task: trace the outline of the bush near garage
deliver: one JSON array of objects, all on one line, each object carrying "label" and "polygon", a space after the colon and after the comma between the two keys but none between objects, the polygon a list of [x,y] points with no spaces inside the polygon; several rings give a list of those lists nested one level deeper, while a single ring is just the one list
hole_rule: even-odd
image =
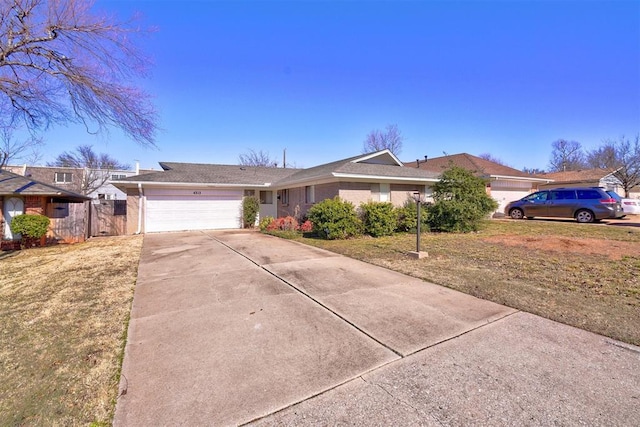
[{"label": "bush near garage", "polygon": [[275,219],[265,228],[269,231],[277,230],[284,231],[299,231],[299,226],[298,222],[295,218],[291,216],[282,217]]},{"label": "bush near garage", "polygon": [[280,218],[266,217],[260,221],[260,230],[264,233],[284,238],[294,239],[302,235],[310,233],[313,227],[311,221],[307,220],[300,224],[298,222],[294,217],[289,216]]},{"label": "bush near garage", "polygon": [[477,231],[483,219],[499,205],[486,193],[484,180],[475,176],[469,170],[454,166],[443,172],[440,180],[433,187],[434,204],[428,209],[428,224],[433,231],[464,232]]},{"label": "bush near garage", "polygon": [[254,196],[248,196],[243,198],[243,224],[244,228],[250,228],[254,227],[260,207],[260,202],[258,198]]},{"label": "bush near garage", "polygon": [[269,226],[275,219],[274,217],[270,216],[265,216],[259,220],[259,228],[262,232],[266,231]]},{"label": "bush near garage", "polygon": [[337,196],[332,199],[326,199],[316,204],[306,213],[313,226],[313,231],[318,237],[329,240],[338,239],[344,239],[362,234],[362,224],[357,215],[354,205],[348,201],[342,200]]},{"label": "bush near garage", "polygon": [[36,245],[39,239],[46,235],[50,223],[50,219],[44,215],[22,214],[14,217],[11,221],[10,227],[13,234],[22,234],[22,242],[21,246],[24,248]]},{"label": "bush near garage", "polygon": [[374,237],[378,237],[392,235],[397,226],[397,212],[393,205],[389,202],[381,202],[369,201],[371,202],[360,204],[360,215],[363,227],[365,233]]}]

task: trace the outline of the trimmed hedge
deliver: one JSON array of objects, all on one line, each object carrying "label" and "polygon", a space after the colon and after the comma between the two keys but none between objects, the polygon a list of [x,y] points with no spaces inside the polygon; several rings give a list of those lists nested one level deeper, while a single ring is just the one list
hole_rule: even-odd
[{"label": "trimmed hedge", "polygon": [[343,200],[337,196],[332,199],[326,199],[312,206],[307,213],[307,217],[311,221],[314,233],[319,237],[326,239],[342,239],[362,234],[362,225],[357,215],[353,204]]},{"label": "trimmed hedge", "polygon": [[22,214],[14,217],[11,222],[10,227],[13,234],[20,234],[24,237],[35,239],[39,239],[46,234],[51,221],[48,217],[41,215]]},{"label": "trimmed hedge", "polygon": [[361,219],[363,224],[364,232],[374,237],[387,236],[393,234],[397,226],[397,212],[392,203],[388,202],[379,202],[371,201],[367,203],[361,204],[360,208],[361,214]]},{"label": "trimmed hedge", "polygon": [[[396,230],[400,232],[415,232],[417,228],[417,204],[413,198],[408,198],[402,207],[396,208],[397,223]],[[421,230],[428,230],[429,226],[427,221],[428,217],[428,211],[429,205],[421,201]]]}]

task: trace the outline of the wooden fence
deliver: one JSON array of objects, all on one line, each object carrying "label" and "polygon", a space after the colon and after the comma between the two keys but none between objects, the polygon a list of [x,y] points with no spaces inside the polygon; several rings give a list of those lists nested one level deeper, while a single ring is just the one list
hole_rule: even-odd
[{"label": "wooden fence", "polygon": [[126,200],[98,200],[99,203],[91,202],[90,207],[90,236],[113,236],[126,234]]},{"label": "wooden fence", "polygon": [[85,222],[87,215],[87,208],[85,203],[48,203],[46,207],[46,214],[50,219],[50,229],[47,238],[68,243],[76,243],[84,240],[86,235]]}]

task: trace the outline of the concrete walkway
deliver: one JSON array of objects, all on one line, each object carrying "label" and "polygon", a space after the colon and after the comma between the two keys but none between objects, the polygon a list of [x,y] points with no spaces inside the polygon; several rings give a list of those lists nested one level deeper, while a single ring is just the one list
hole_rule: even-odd
[{"label": "concrete walkway", "polygon": [[229,231],[151,234],[145,236],[133,306],[114,426],[188,425],[400,425],[636,425],[640,417],[640,349],[596,335],[335,254],[253,232]]}]

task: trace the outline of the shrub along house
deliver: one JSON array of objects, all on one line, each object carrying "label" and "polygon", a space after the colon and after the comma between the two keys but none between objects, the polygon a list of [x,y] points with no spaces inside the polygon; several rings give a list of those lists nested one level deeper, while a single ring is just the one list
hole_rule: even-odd
[{"label": "shrub along house", "polygon": [[406,167],[387,149],[305,169],[293,169],[228,165],[161,162],[162,171],[131,177],[112,183],[127,193],[127,234],[147,232],[241,228],[242,198],[253,194],[260,199],[260,216],[294,216],[300,219],[313,204],[321,200],[338,196],[351,202],[356,206],[368,201],[388,201],[400,207],[416,190],[424,197],[430,194],[430,186],[438,180],[438,174],[420,169]]},{"label": "shrub along house", "polygon": [[2,249],[9,249],[19,246],[19,237],[12,234],[10,226],[12,218],[21,214],[37,214],[44,215],[50,218],[51,222],[47,236],[47,240],[52,240],[68,242],[75,242],[84,241],[86,234],[84,217],[85,207],[84,202],[90,200],[89,198],[73,192],[4,170],[0,170],[0,221],[2,233]]}]

